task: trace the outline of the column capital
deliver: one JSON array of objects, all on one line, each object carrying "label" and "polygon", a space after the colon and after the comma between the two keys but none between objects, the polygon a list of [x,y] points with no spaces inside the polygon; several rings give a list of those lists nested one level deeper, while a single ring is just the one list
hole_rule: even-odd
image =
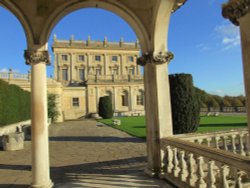
[{"label": "column capital", "polygon": [[140,57],[137,60],[137,64],[143,66],[145,66],[146,64],[161,65],[159,64],[169,63],[174,57],[174,56],[172,52],[161,52],[155,55],[154,54],[153,52],[149,52],[145,53]]},{"label": "column capital", "polygon": [[26,64],[28,65],[37,64],[42,62],[48,65],[50,65],[50,59],[49,52],[47,51],[30,50],[25,50],[24,55],[24,56],[26,60]]},{"label": "column capital", "polygon": [[244,16],[248,13],[250,12],[250,0],[230,0],[230,1],[222,6],[222,13],[223,17],[230,20],[233,24],[238,25],[239,25],[238,19]]}]

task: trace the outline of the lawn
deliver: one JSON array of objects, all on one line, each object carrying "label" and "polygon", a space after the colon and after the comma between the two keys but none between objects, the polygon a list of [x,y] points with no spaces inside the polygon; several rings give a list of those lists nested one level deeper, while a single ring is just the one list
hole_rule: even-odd
[{"label": "lawn", "polygon": [[[245,116],[224,116],[212,117],[208,117],[202,116],[204,117],[201,117],[200,125],[197,132],[205,132],[216,131],[232,129],[239,128],[243,128],[247,126],[247,117]],[[122,117],[120,118],[114,118],[116,119],[120,119],[121,121],[121,125],[119,126],[113,126],[112,123],[112,119],[100,120],[99,121],[112,127],[119,129],[137,137],[144,138],[146,137],[145,121],[145,117]]]}]

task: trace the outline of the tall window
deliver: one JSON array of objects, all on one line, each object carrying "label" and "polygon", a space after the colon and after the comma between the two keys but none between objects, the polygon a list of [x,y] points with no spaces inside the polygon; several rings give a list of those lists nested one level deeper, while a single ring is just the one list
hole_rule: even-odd
[{"label": "tall window", "polygon": [[101,60],[101,56],[100,55],[96,55],[95,57],[95,61],[96,61],[100,62]]},{"label": "tall window", "polygon": [[124,91],[121,96],[122,104],[122,106],[128,106],[128,92],[126,91]]},{"label": "tall window", "polygon": [[68,81],[68,69],[62,69],[62,80],[64,81]]},{"label": "tall window", "polygon": [[72,99],[72,106],[75,107],[79,107],[79,98],[75,97],[73,98]]},{"label": "tall window", "polygon": [[62,60],[64,61],[68,61],[68,56],[66,55],[62,55]]},{"label": "tall window", "polygon": [[118,56],[112,56],[112,62],[118,62]]},{"label": "tall window", "polygon": [[96,75],[101,75],[101,68],[97,68],[96,71]]},{"label": "tall window", "polygon": [[85,61],[85,56],[83,55],[79,55],[78,57],[78,61],[83,62]]},{"label": "tall window", "polygon": [[85,69],[79,69],[79,77],[80,81],[84,81],[85,79]]},{"label": "tall window", "polygon": [[139,91],[139,93],[136,97],[137,105],[144,105],[144,95],[143,91]]},{"label": "tall window", "polygon": [[134,62],[134,57],[132,56],[128,56],[128,61],[130,62]]},{"label": "tall window", "polygon": [[112,71],[113,76],[114,75],[118,75],[118,68],[113,68]]},{"label": "tall window", "polygon": [[129,74],[132,75],[136,74],[135,73],[134,68],[130,68],[129,70]]}]

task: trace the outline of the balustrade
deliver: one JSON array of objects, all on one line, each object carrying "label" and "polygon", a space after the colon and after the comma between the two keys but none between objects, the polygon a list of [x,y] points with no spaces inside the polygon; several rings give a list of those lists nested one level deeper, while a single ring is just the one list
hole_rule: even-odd
[{"label": "balustrade", "polygon": [[211,133],[195,134],[185,134],[175,135],[175,138],[180,138],[180,139],[188,141],[202,145],[206,145],[206,146],[224,150],[243,155],[244,156],[249,156],[249,152],[247,150],[247,145],[249,134],[247,129],[237,129],[239,130],[223,131]]},{"label": "balustrade", "polygon": [[[193,143],[173,137],[162,139],[162,149],[164,152],[166,159],[166,165],[164,165],[163,173],[162,177],[176,185],[178,187],[184,187],[213,188],[227,188],[238,187],[236,188],[250,187],[250,168],[249,163],[250,159],[248,157],[240,155],[210,147],[206,147],[208,145]],[[220,138],[224,141],[223,139],[227,140],[227,136]]]}]

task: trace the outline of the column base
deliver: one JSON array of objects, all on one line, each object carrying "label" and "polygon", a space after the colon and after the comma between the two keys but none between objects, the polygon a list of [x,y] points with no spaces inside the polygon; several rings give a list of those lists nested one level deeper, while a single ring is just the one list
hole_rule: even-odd
[{"label": "column base", "polygon": [[144,171],[144,173],[145,173],[151,177],[158,177],[159,173],[157,172],[153,169],[146,168]]},{"label": "column base", "polygon": [[50,179],[50,182],[46,185],[31,185],[30,188],[51,188],[55,185],[54,184]]}]

